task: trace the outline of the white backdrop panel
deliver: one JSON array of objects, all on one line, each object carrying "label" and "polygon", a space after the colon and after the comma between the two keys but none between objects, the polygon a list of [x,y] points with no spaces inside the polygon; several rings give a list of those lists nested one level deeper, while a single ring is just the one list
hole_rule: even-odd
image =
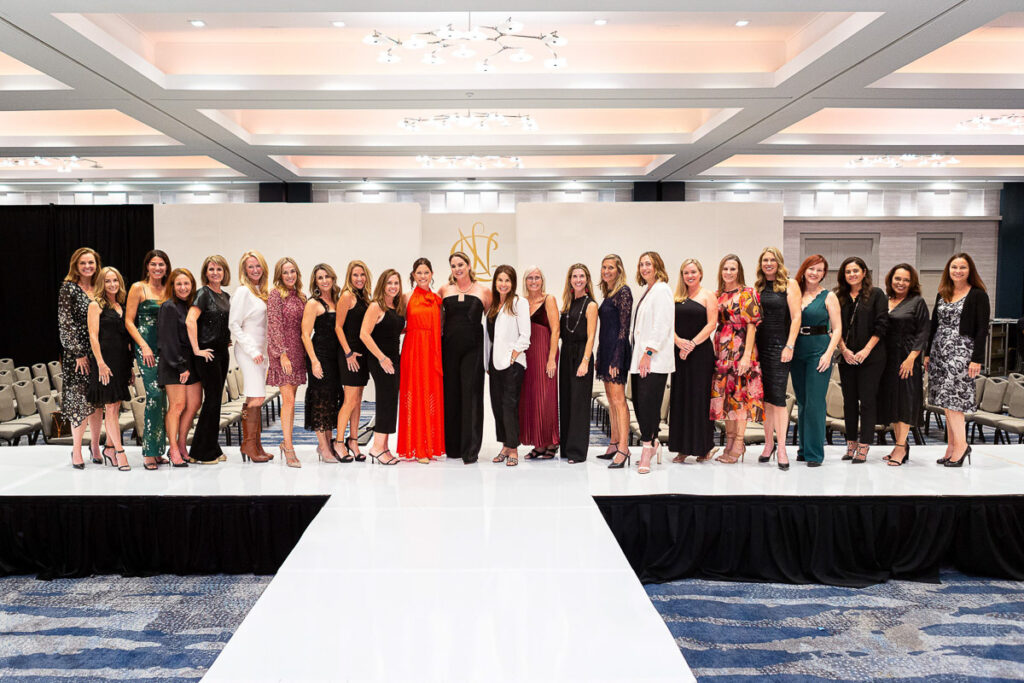
[{"label": "white backdrop panel", "polygon": [[736,253],[743,261],[748,286],[753,284],[757,257],[764,246],[783,246],[783,210],[781,203],[642,202],[628,203],[595,203],[524,203],[517,206],[516,227],[519,266],[535,263],[544,268],[550,293],[560,296],[568,266],[575,262],[588,264],[596,284],[602,257],[608,253],[617,253],[623,258],[630,284],[635,284],[636,264],[640,254],[648,250],[657,251],[665,261],[673,290],[677,282],[679,266],[684,258],[699,258],[705,270],[704,286],[715,289],[718,261],[727,253]]},{"label": "white backdrop panel", "polygon": [[158,205],[154,207],[154,234],[156,246],[166,251],[175,267],[188,267],[199,280],[199,269],[205,256],[218,253],[226,258],[232,270],[232,292],[238,282],[237,266],[241,254],[252,249],[260,251],[267,260],[271,279],[275,262],[284,255],[296,259],[303,276],[303,288],[307,293],[312,266],[321,262],[329,263],[343,280],[348,261],[355,259],[365,260],[375,279],[383,269],[394,267],[404,274],[419,255],[421,246],[421,210],[418,204],[306,204],[268,203],[264,204]]},{"label": "white backdrop panel", "polygon": [[450,271],[447,264],[448,257],[454,251],[464,251],[474,262],[475,273],[480,281],[491,282],[490,272],[503,263],[515,264],[518,254],[516,243],[515,218],[514,214],[465,214],[452,213],[448,214],[423,214],[422,254],[430,259],[435,269],[435,280],[438,287],[447,279]]}]

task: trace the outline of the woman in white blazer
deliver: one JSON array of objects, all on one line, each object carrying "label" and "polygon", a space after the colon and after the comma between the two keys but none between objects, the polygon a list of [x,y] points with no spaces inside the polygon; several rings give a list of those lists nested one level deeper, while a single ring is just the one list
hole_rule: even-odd
[{"label": "woman in white blazer", "polygon": [[262,424],[260,412],[266,392],[265,387],[267,368],[267,323],[268,269],[264,258],[258,251],[248,251],[241,257],[239,267],[242,282],[232,295],[228,325],[234,340],[234,355],[243,377],[245,400],[242,414],[243,440],[240,448],[243,461],[266,462],[273,457],[262,448],[260,436]]},{"label": "woman in white blazer", "polygon": [[492,297],[486,320],[487,330],[485,354],[485,361],[490,380],[490,399],[495,422],[497,440],[504,445],[492,462],[499,463],[504,461],[508,467],[518,465],[519,429],[519,400],[526,367],[526,351],[530,346],[531,326],[528,302],[516,295],[516,270],[508,265],[501,265],[496,269],[492,283]]},{"label": "woman in white blazer", "polygon": [[630,339],[632,351],[630,370],[632,385],[632,400],[640,429],[642,449],[638,472],[642,474],[650,473],[650,461],[655,454],[660,464],[661,443],[656,442],[660,424],[660,413],[668,376],[674,369],[674,300],[664,262],[657,252],[649,251],[641,255],[638,264],[637,281],[641,288],[634,296]]}]

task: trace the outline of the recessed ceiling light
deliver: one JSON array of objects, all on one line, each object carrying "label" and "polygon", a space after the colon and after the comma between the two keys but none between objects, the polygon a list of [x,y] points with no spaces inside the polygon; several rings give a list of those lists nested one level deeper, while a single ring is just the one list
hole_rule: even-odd
[{"label": "recessed ceiling light", "polygon": [[735,26],[740,27],[744,27],[750,24],[749,20],[742,19],[735,22]]},{"label": "recessed ceiling light", "polygon": [[595,19],[594,24],[598,26],[603,26],[607,24],[608,23],[606,19]]},{"label": "recessed ceiling light", "polygon": [[346,23],[343,21],[332,21],[331,23],[334,27],[338,28],[342,28],[346,26]]},{"label": "recessed ceiling light", "polygon": [[200,19],[191,19],[188,23],[192,26],[196,28],[202,28],[206,26],[205,21]]}]

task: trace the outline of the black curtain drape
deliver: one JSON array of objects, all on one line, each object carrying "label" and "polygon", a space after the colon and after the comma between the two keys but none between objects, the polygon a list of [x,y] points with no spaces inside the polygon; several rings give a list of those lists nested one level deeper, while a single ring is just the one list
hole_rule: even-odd
[{"label": "black curtain drape", "polygon": [[78,247],[89,246],[100,253],[103,265],[114,266],[121,272],[128,285],[139,278],[142,258],[154,245],[152,205],[96,206],[49,206],[0,206],[0,292],[4,292],[5,318],[0,328],[0,357],[12,357],[18,366],[59,359],[59,341],[56,317],[57,291],[68,270],[70,257]]},{"label": "black curtain drape", "polygon": [[184,575],[275,573],[327,500],[326,496],[24,496],[0,498],[0,575],[35,574],[44,579],[110,574],[141,576],[169,573]]},{"label": "black curtain drape", "polygon": [[894,579],[937,581],[940,567],[951,566],[967,574],[1024,581],[1024,496],[802,497],[656,495],[594,498],[628,560],[642,582],[657,583],[689,577],[726,580],[824,584],[859,587]]}]

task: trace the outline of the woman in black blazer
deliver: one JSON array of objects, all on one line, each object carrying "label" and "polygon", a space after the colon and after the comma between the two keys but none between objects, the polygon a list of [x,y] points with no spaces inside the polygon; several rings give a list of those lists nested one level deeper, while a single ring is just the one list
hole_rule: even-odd
[{"label": "woman in black blazer", "polygon": [[947,467],[962,467],[965,457],[969,460],[971,449],[967,444],[964,413],[973,409],[975,402],[974,380],[981,372],[989,326],[990,304],[985,287],[970,256],[965,253],[957,253],[950,258],[943,271],[932,315],[928,346],[923,366],[929,375],[929,402],[944,409],[947,423],[948,443],[944,456],[936,462]]},{"label": "woman in black blazer", "polygon": [[839,268],[839,283],[835,291],[840,302],[843,334],[838,346],[841,356],[839,368],[844,405],[847,451],[843,458],[855,464],[866,462],[868,452],[874,439],[879,403],[878,388],[886,363],[886,347],[883,341],[888,323],[887,298],[882,290],[872,286],[871,273],[861,257],[848,257]]}]

